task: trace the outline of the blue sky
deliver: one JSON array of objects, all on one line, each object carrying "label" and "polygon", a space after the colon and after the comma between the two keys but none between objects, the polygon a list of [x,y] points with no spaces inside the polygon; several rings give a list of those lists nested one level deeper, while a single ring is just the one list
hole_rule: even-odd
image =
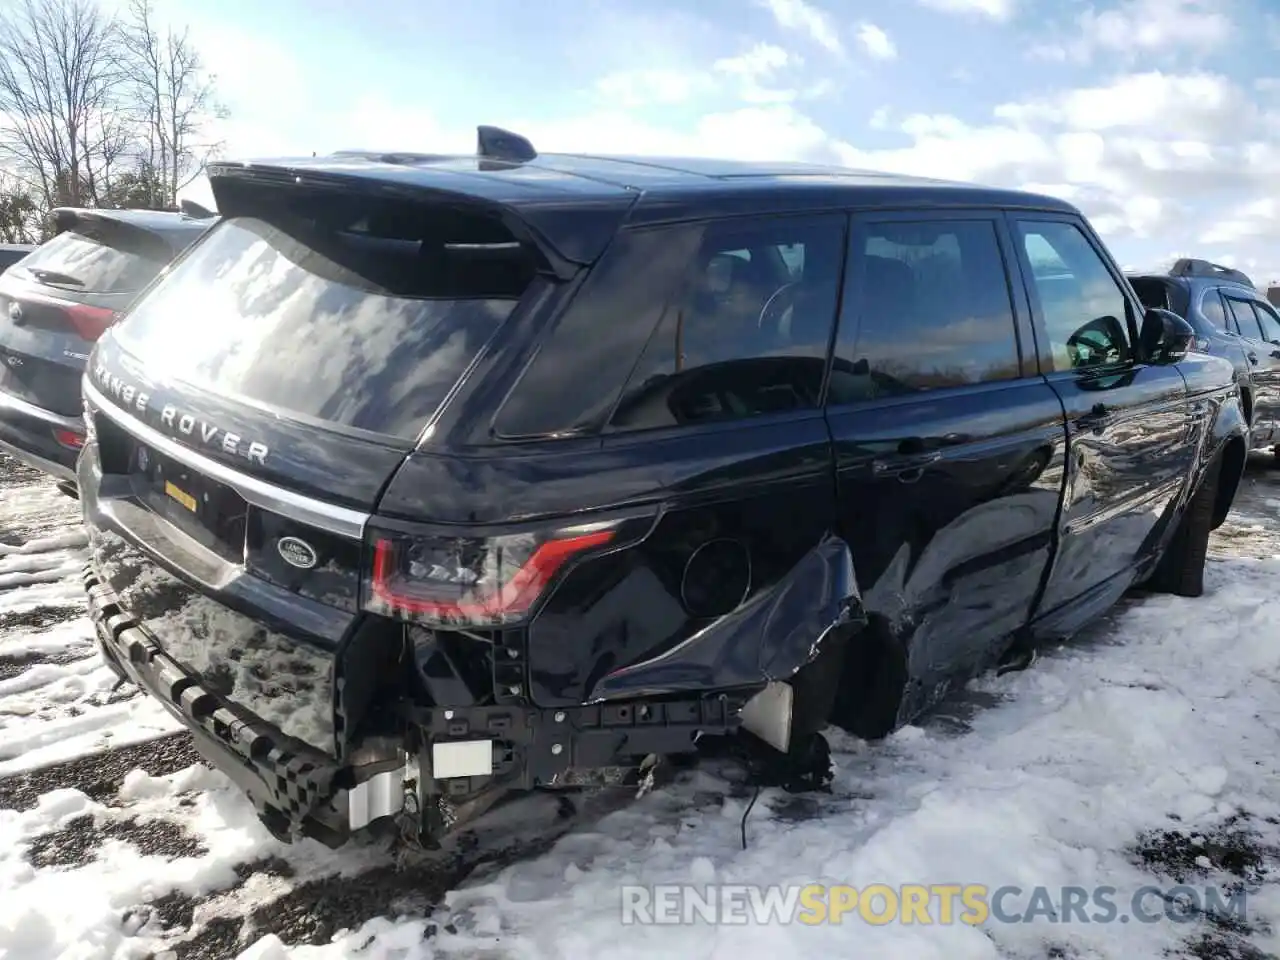
[{"label": "blue sky", "polygon": [[[712,155],[821,161],[1045,190],[1080,204],[1125,266],[1149,267],[1186,254],[1225,260],[1252,272],[1260,283],[1280,275],[1280,0],[856,0],[697,0],[623,3],[618,0],[466,0],[271,0],[156,0],[163,18],[188,25],[218,79],[232,118],[219,129],[228,155],[245,158],[359,147],[471,151],[476,123],[495,123],[523,132],[542,150]],[[190,196],[207,197],[205,184],[194,184]]]}]

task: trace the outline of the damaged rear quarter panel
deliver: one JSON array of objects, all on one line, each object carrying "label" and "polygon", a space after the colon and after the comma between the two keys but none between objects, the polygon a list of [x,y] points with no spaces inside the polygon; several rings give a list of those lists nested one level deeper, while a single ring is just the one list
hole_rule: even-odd
[{"label": "damaged rear quarter panel", "polygon": [[549,598],[529,628],[529,662],[532,697],[541,706],[561,706],[597,700],[714,690],[760,683],[770,676],[786,677],[813,656],[816,638],[838,617],[852,588],[852,571],[843,542],[828,536],[836,515],[828,431],[820,411],[713,428],[609,438],[597,456],[583,456],[577,469],[601,468],[597,490],[635,492],[629,501],[658,500],[664,510],[653,532],[638,546],[590,560],[575,567]]}]

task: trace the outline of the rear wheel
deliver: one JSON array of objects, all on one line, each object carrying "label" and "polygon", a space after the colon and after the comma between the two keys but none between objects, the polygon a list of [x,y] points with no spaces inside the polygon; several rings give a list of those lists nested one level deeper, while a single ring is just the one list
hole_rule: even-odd
[{"label": "rear wheel", "polygon": [[1213,526],[1213,517],[1222,465],[1222,458],[1218,457],[1210,464],[1200,485],[1188,505],[1173,537],[1149,582],[1150,589],[1186,597],[1197,597],[1203,594],[1203,581],[1209,536]]}]

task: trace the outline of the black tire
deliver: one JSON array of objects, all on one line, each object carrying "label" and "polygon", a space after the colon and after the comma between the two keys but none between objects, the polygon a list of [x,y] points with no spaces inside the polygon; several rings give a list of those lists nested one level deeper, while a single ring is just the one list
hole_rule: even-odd
[{"label": "black tire", "polygon": [[832,712],[832,722],[853,735],[865,740],[877,740],[887,736],[899,727],[900,712],[908,680],[907,664],[900,648],[883,625],[872,622],[861,635],[852,638]]},{"label": "black tire", "polygon": [[1210,464],[1200,485],[1188,505],[1173,537],[1149,582],[1150,589],[1185,597],[1198,597],[1203,594],[1205,565],[1223,459],[1219,456]]}]

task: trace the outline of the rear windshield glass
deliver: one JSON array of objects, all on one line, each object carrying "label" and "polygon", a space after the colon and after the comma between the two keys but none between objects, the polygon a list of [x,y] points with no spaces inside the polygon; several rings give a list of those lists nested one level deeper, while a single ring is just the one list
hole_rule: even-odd
[{"label": "rear windshield glass", "polygon": [[130,249],[94,238],[76,230],[66,230],[41,246],[22,261],[18,269],[50,286],[93,293],[125,294],[137,292],[153,280],[166,264],[168,257],[131,245]]},{"label": "rear windshield glass", "polygon": [[463,244],[380,233],[359,221],[339,230],[294,221],[270,222],[250,216],[225,219],[136,305],[114,334],[122,345],[159,374],[301,417],[410,439],[415,438],[511,311],[535,273],[530,255],[515,243]]}]

